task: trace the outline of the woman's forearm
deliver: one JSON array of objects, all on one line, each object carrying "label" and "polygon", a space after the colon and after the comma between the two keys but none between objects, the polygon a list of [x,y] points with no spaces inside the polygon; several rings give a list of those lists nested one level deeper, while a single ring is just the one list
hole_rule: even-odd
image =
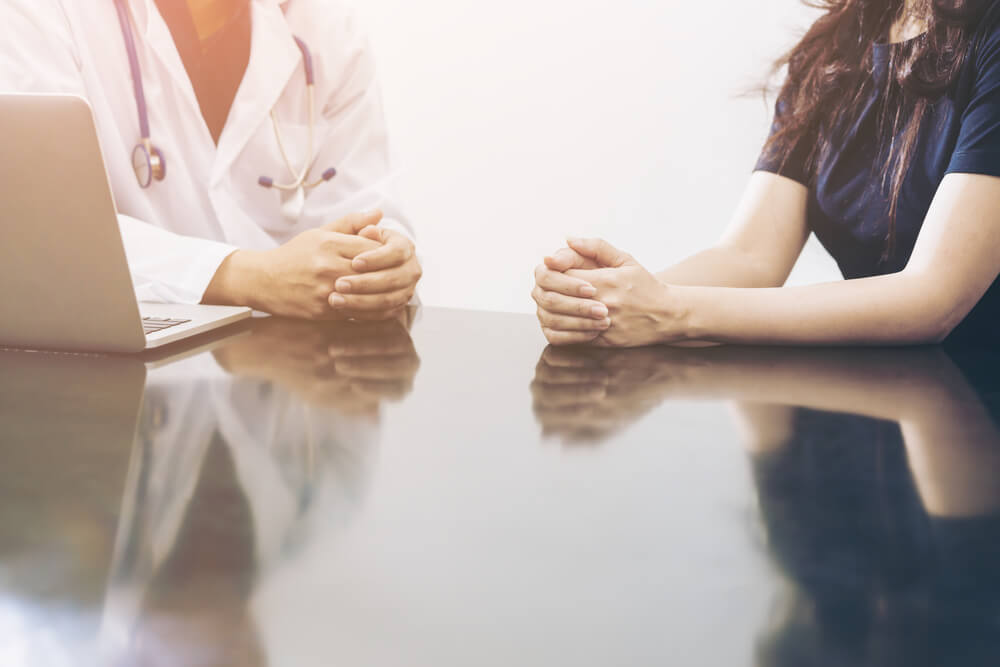
[{"label": "woman's forearm", "polygon": [[725,287],[777,287],[783,283],[783,278],[765,264],[755,261],[753,257],[733,247],[718,245],[697,253],[658,273],[657,278],[663,282],[671,285]]},{"label": "woman's forearm", "polygon": [[670,289],[675,303],[666,305],[680,313],[687,338],[737,344],[830,345],[895,345],[939,343],[964,315],[931,281],[904,273],[807,286],[757,289],[677,286]]}]

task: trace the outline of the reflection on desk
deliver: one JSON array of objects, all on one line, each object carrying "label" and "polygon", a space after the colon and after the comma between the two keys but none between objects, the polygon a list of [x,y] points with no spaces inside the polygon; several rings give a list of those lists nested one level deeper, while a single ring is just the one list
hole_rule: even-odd
[{"label": "reflection on desk", "polygon": [[223,666],[405,665],[411,667],[694,664],[715,667],[994,665],[1000,648],[1000,365],[993,354],[918,350],[545,350],[532,317],[427,309],[411,333],[405,325],[310,324],[277,320],[254,321],[246,334],[145,366],[135,359],[1,352],[0,372],[0,666]]},{"label": "reflection on desk", "polygon": [[690,350],[662,348],[616,351],[548,347],[542,354],[532,386],[535,412],[545,434],[560,436],[567,444],[603,442],[667,400],[730,400],[755,479],[767,550],[790,584],[760,637],[756,664],[771,667],[822,665],[994,665],[1000,657],[1000,404],[1000,358],[989,351],[965,351],[952,356],[938,347],[897,350],[783,350],[724,347]]},{"label": "reflection on desk", "polygon": [[[139,360],[5,351],[0,358],[5,471],[9,474],[0,529],[16,552],[0,555],[6,601],[19,626],[4,644],[26,658],[25,664],[198,665],[267,665],[251,610],[255,589],[274,567],[289,567],[310,541],[341,529],[362,499],[376,451],[379,408],[384,400],[400,400],[410,390],[419,362],[408,333],[399,323],[321,325],[273,319],[258,321],[249,336],[236,337],[212,351],[146,372]],[[83,477],[100,501],[84,504],[65,478]],[[52,567],[69,570],[49,601],[30,587],[51,585]],[[49,636],[42,629],[60,616],[68,626]]]}]

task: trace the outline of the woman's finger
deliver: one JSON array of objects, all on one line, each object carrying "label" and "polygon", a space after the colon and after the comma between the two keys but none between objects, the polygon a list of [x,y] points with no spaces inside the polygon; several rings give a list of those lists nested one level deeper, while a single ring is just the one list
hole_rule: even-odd
[{"label": "woman's finger", "polygon": [[557,407],[571,405],[579,405],[583,404],[592,406],[606,398],[607,390],[606,384],[597,382],[576,384],[548,384],[536,380],[531,386],[534,402],[536,408],[549,407]]},{"label": "woman's finger", "polygon": [[588,299],[593,297],[598,293],[595,287],[586,281],[579,278],[571,277],[565,274],[550,269],[544,265],[539,265],[535,270],[535,276],[536,284],[544,290],[557,292],[565,295],[579,297]]},{"label": "woman's finger", "polygon": [[600,335],[600,332],[571,332],[554,330],[542,327],[543,333],[550,344],[555,345],[563,345],[586,344],[593,340]]},{"label": "woman's finger", "polygon": [[584,317],[569,316],[556,314],[547,311],[541,308],[537,308],[537,316],[539,321],[543,327],[564,331],[593,331],[602,332],[611,327],[611,321],[608,317],[600,320]]},{"label": "woman's finger", "polygon": [[541,356],[539,365],[544,365],[548,367],[563,368],[589,369],[603,371],[603,362],[606,356],[603,352],[596,352],[592,349],[570,350],[553,347],[546,347]]},{"label": "woman's finger", "polygon": [[565,315],[603,320],[608,317],[608,308],[600,302],[592,299],[584,299],[576,297],[571,297],[555,292],[543,289],[536,285],[532,292],[532,297],[540,308],[554,314]]},{"label": "woman's finger", "polygon": [[608,381],[608,376],[606,372],[600,369],[571,368],[543,365],[539,365],[536,369],[535,381],[541,386],[574,385],[606,385]]},{"label": "woman's finger", "polygon": [[572,269],[596,269],[600,266],[593,260],[584,256],[569,248],[563,248],[550,255],[545,257],[544,262],[547,267],[558,272],[563,272]]}]

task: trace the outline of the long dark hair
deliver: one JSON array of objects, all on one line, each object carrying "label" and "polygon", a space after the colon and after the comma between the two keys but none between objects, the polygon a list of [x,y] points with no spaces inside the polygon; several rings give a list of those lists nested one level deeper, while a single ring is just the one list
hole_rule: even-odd
[{"label": "long dark hair", "polygon": [[[812,180],[838,139],[833,132],[851,121],[875,84],[872,75],[874,42],[887,40],[891,26],[905,11],[906,0],[805,0],[805,4],[825,11],[799,43],[775,63],[775,73],[787,66],[787,76],[779,94],[782,117],[781,129],[770,136],[764,150],[784,164],[800,141],[808,141],[806,172]],[[878,147],[884,159],[881,185],[889,203],[885,260],[894,250],[896,215],[903,182],[914,157],[915,146],[930,105],[947,92],[961,71],[973,32],[990,0],[922,0],[919,8],[929,27],[922,36],[893,48],[889,66],[889,89],[879,117],[880,135],[890,143]]]}]

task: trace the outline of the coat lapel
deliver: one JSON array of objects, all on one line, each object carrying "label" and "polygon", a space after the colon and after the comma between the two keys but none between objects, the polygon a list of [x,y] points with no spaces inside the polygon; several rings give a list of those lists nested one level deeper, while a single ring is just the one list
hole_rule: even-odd
[{"label": "coat lapel", "polygon": [[252,0],[252,20],[251,49],[247,70],[234,98],[226,124],[219,138],[218,147],[211,175],[211,185],[217,184],[263,123],[267,122],[271,110],[277,103],[292,76],[299,68],[301,56],[277,0]]},{"label": "coat lapel", "polygon": [[[194,89],[174,42],[168,26],[160,14],[154,0],[132,0],[131,4],[136,24],[141,34],[139,42],[147,45],[182,93],[185,102],[200,120],[201,112]],[[144,84],[152,90],[155,86],[151,76],[145,73]],[[202,122],[204,129],[204,137],[211,145],[213,142],[208,127]]]}]

